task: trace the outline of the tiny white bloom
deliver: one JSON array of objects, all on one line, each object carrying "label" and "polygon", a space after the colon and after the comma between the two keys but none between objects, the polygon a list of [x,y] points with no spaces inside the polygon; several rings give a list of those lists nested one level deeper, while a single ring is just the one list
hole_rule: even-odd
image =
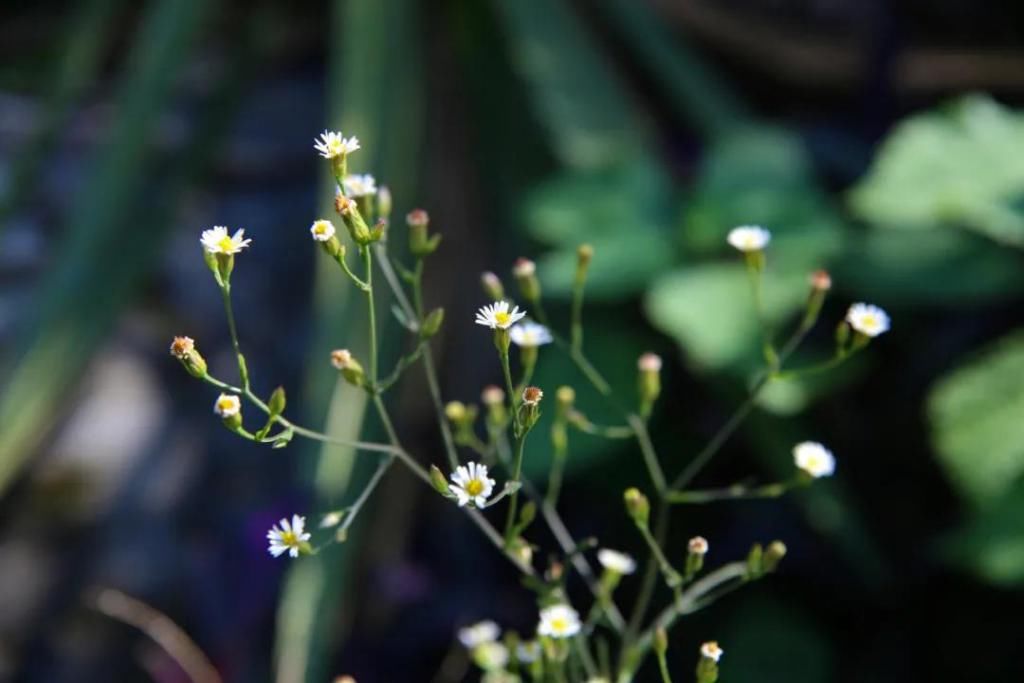
[{"label": "tiny white bloom", "polygon": [[331,221],[322,219],[316,221],[311,225],[310,230],[313,239],[321,242],[325,242],[331,239],[336,233],[335,227]]},{"label": "tiny white bloom", "polygon": [[214,406],[214,413],[223,418],[227,418],[237,415],[241,409],[241,402],[239,396],[232,394],[223,393],[218,396]]},{"label": "tiny white bloom", "polygon": [[474,662],[485,671],[495,671],[503,669],[509,663],[510,655],[508,649],[504,644],[500,642],[493,641],[483,643],[473,648],[472,654]]},{"label": "tiny white bloom", "polygon": [[794,460],[797,467],[815,478],[830,476],[835,472],[835,459],[831,451],[818,442],[807,441],[797,444],[793,450]]},{"label": "tiny white bloom", "polygon": [[458,630],[457,635],[458,639],[462,645],[468,649],[472,649],[484,643],[496,641],[500,634],[500,627],[493,620],[484,620]]},{"label": "tiny white bloom", "polygon": [[330,528],[338,525],[344,517],[345,511],[343,510],[335,510],[327,513],[323,516],[319,525],[321,529]]},{"label": "tiny white bloom", "polygon": [[288,518],[283,518],[266,534],[270,544],[268,550],[275,558],[287,552],[294,558],[299,556],[301,546],[311,538],[311,534],[304,531],[305,517],[295,514],[292,518],[290,524]]},{"label": "tiny white bloom", "polygon": [[710,641],[702,644],[700,648],[701,656],[712,660],[717,663],[720,659],[724,652],[716,641]]},{"label": "tiny white bloom", "polygon": [[863,303],[855,303],[847,310],[846,321],[854,330],[869,337],[876,337],[890,329],[890,318],[884,310],[876,306]]},{"label": "tiny white bloom", "polygon": [[657,373],[662,369],[663,361],[659,355],[649,352],[641,355],[638,359],[637,364],[638,370],[645,372],[650,372]]},{"label": "tiny white bloom", "polygon": [[233,236],[229,235],[228,228],[223,226],[215,226],[211,229],[204,230],[201,235],[201,244],[210,254],[221,254],[232,255],[240,252],[251,243],[251,239],[244,239],[244,229],[237,230]]},{"label": "tiny white bloom", "polygon": [[553,338],[548,328],[543,325],[530,321],[526,321],[516,325],[510,329],[510,337],[512,342],[521,347],[535,347],[551,343]]},{"label": "tiny white bloom", "polygon": [[521,642],[517,645],[516,654],[519,661],[525,663],[531,663],[537,661],[541,656],[542,652],[540,643],[534,640]]},{"label": "tiny white bloom", "polygon": [[488,469],[486,465],[470,462],[465,465],[459,466],[451,476],[452,484],[449,489],[456,494],[458,504],[461,508],[471,501],[481,509],[486,503],[494,488],[495,480],[488,477]]},{"label": "tiny white bloom", "polygon": [[557,604],[544,608],[540,613],[540,621],[537,631],[539,635],[554,638],[567,638],[575,635],[580,631],[581,625],[578,612],[566,604]]},{"label": "tiny white bloom", "polygon": [[509,303],[505,301],[498,301],[493,304],[481,307],[477,312],[475,322],[481,325],[486,326],[492,329],[508,329],[526,315],[526,311],[520,311],[517,306],[509,312]]},{"label": "tiny white bloom", "polygon": [[601,548],[597,554],[598,560],[605,569],[621,575],[628,575],[633,573],[636,569],[636,562],[630,555],[614,550],[606,548]]},{"label": "tiny white bloom", "polygon": [[371,174],[350,174],[344,178],[343,183],[345,194],[349,197],[359,197],[376,194],[377,190],[375,179]]},{"label": "tiny white bloom", "polygon": [[764,228],[759,226],[752,226],[748,225],[734,228],[728,233],[727,240],[730,245],[739,250],[745,252],[760,251],[768,244],[771,238],[770,232]]},{"label": "tiny white bloom", "polygon": [[339,132],[333,132],[325,130],[318,139],[314,139],[314,146],[321,156],[327,159],[332,159],[339,156],[345,155],[360,149],[358,139],[354,136],[347,139]]},{"label": "tiny white bloom", "polygon": [[703,536],[695,536],[688,541],[688,552],[695,555],[706,555],[709,549],[708,541]]},{"label": "tiny white bloom", "polygon": [[536,265],[534,261],[524,258],[518,258],[513,265],[513,275],[518,278],[532,277],[536,271]]}]

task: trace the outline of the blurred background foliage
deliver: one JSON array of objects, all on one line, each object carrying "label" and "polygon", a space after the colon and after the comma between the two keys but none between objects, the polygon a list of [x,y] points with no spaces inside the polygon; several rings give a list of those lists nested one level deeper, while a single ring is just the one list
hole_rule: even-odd
[{"label": "blurred background foliage", "polygon": [[[827,267],[836,283],[823,319],[836,322],[850,300],[869,299],[893,313],[894,331],[838,372],[774,385],[699,485],[784,476],[794,440],[821,438],[839,455],[839,477],[777,503],[752,502],[687,509],[677,517],[670,544],[699,532],[710,538],[715,562],[741,555],[752,542],[782,537],[792,550],[780,574],[685,622],[672,639],[671,660],[682,677],[702,640],[716,638],[725,645],[724,681],[1010,681],[1023,677],[1018,616],[1024,607],[1024,256],[1024,113],[1024,10],[1009,3],[711,0],[339,0],[325,4],[183,0],[43,2],[0,8],[0,505],[0,678],[21,681],[188,680],[175,664],[143,637],[88,607],[92,587],[115,586],[161,609],[189,633],[227,681],[323,681],[350,672],[361,682],[433,680],[459,625],[486,616],[527,632],[535,615],[515,577],[458,515],[402,474],[391,475],[346,544],[290,566],[267,557],[262,535],[285,512],[330,510],[348,502],[373,465],[337,448],[258,449],[223,432],[208,413],[213,396],[183,375],[164,353],[173,333],[194,336],[218,373],[229,375],[232,358],[216,295],[195,245],[200,230],[216,223],[246,228],[254,243],[235,274],[241,334],[260,391],[282,383],[306,420],[338,435],[375,434],[357,395],[339,386],[324,359],[328,348],[361,343],[360,313],[343,282],[307,245],[306,225],[329,209],[330,193],[310,140],[325,126],[358,135],[365,146],[353,164],[393,187],[398,214],[423,205],[446,238],[428,273],[428,303],[448,308],[448,328],[437,346],[444,397],[469,401],[499,376],[488,345],[469,325],[480,270],[506,270],[517,255],[536,257],[555,320],[565,320],[576,245],[587,240],[596,250],[588,293],[587,351],[624,396],[632,393],[634,358],[651,349],[669,360],[653,431],[670,473],[683,465],[737,405],[760,356],[745,274],[722,240],[732,225],[760,222],[774,232],[765,297],[769,321],[781,331],[796,322],[812,268]],[[574,531],[638,553],[617,503],[622,487],[647,481],[631,446],[574,436],[563,512]],[[421,459],[439,461],[440,442],[422,375],[414,372],[394,400],[404,436]],[[558,354],[543,354],[536,379],[545,389],[582,380]],[[798,353],[798,364],[828,355],[832,329],[826,321]],[[543,476],[551,456],[539,439],[525,464],[530,475]],[[580,406],[597,422],[614,420],[601,402],[581,391]]]}]

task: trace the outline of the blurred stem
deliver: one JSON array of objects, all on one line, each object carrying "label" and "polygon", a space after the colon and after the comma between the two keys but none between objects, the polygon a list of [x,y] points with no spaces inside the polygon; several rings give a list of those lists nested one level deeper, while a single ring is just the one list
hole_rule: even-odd
[{"label": "blurred stem", "polygon": [[663,683],[672,683],[666,656],[664,652],[658,651],[657,654],[657,658],[660,672]]},{"label": "blurred stem", "polygon": [[390,453],[378,466],[360,494],[350,507],[348,512],[343,522],[337,531],[336,538],[343,539],[359,512],[371,495],[380,481],[393,464],[396,456]]},{"label": "blurred stem", "polygon": [[422,280],[424,265],[424,261],[422,257],[417,257],[412,277],[413,285],[413,296],[414,308],[418,322],[422,323],[423,314],[422,291]]},{"label": "blurred stem", "polygon": [[517,439],[521,441],[520,432],[521,428],[518,411],[518,405],[516,389],[513,383],[510,368],[509,352],[507,350],[498,352],[508,393],[513,425],[513,431]]},{"label": "blurred stem", "polygon": [[[504,534],[506,546],[510,545],[514,539],[512,537],[512,533],[516,526],[516,515],[517,511],[519,490],[517,488],[511,495],[507,514]],[[512,474],[512,481],[521,485],[522,465],[527,434],[525,433],[517,438]]]},{"label": "blurred stem", "polygon": [[400,358],[391,374],[377,385],[377,391],[381,393],[385,392],[399,380],[403,372],[420,358],[427,346],[428,341],[422,340],[411,353],[404,355]]},{"label": "blurred stem", "polygon": [[666,557],[661,547],[661,543],[652,534],[647,525],[638,525],[639,531],[650,549],[651,555],[656,561],[659,568],[667,584],[672,590],[682,584],[682,577],[672,566]]},{"label": "blurred stem", "polygon": [[762,354],[770,372],[777,371],[779,363],[779,357],[773,346],[763,302],[763,282],[764,254],[760,251],[746,253],[746,267],[750,281],[758,326],[762,339]]},{"label": "blurred stem", "polygon": [[573,644],[588,678],[591,679],[598,675],[598,670],[592,655],[589,650],[586,640],[580,635],[576,635],[573,639]]},{"label": "blurred stem", "polygon": [[373,260],[370,245],[361,247],[364,264],[368,314],[369,338],[369,385],[376,391],[378,371],[378,359],[377,332],[373,284],[373,274],[372,270]]},{"label": "blurred stem", "polygon": [[[620,653],[620,667],[626,653],[639,632],[645,615],[653,595],[660,566],[656,557],[652,554],[646,564],[635,604],[631,613],[626,631],[622,641],[622,649]],[[654,543],[659,546],[663,544],[667,535],[669,518],[669,507],[660,497],[656,502],[654,532]]]},{"label": "blurred stem", "polygon": [[797,481],[775,483],[754,487],[748,487],[741,485],[735,485],[727,488],[689,491],[669,491],[666,496],[666,501],[672,504],[699,504],[725,500],[755,499],[762,498],[778,498],[797,485]]},{"label": "blurred stem", "polygon": [[586,419],[576,419],[569,422],[570,425],[582,432],[590,435],[608,439],[628,439],[633,438],[635,434],[632,428],[627,426],[611,425],[598,425]]},{"label": "blurred stem", "polygon": [[583,334],[582,315],[585,287],[585,277],[576,276],[572,292],[571,313],[570,344],[573,351],[578,352],[582,352]]}]

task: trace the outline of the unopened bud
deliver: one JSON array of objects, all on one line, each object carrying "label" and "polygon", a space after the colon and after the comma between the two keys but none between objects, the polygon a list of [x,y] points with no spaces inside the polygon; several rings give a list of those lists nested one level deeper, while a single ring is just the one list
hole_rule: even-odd
[{"label": "unopened bud", "polygon": [[180,336],[174,338],[170,347],[170,354],[179,360],[189,374],[200,379],[205,377],[207,373],[207,366],[205,360],[196,348],[192,339],[186,336]]},{"label": "unopened bud", "polygon": [[690,579],[703,569],[704,562],[704,558],[708,551],[709,547],[707,540],[699,535],[690,539],[688,543],[688,551],[686,559],[684,573],[688,581]]},{"label": "unopened bud", "polygon": [[392,194],[387,186],[381,186],[377,193],[377,215],[386,219],[390,216],[392,209]]},{"label": "unopened bud", "polygon": [[364,371],[360,363],[352,356],[351,352],[346,349],[338,349],[331,352],[331,362],[334,367],[339,370],[346,381],[355,386],[363,386],[365,382]]},{"label": "unopened bud", "polygon": [[286,407],[286,394],[284,388],[279,385],[272,393],[268,401],[269,416],[274,417],[281,415],[284,411]]},{"label": "unopened bud", "polygon": [[718,680],[718,663],[723,653],[723,651],[715,641],[710,641],[702,644],[700,648],[700,658],[696,670],[696,677],[697,683],[716,683]]},{"label": "unopened bud", "polygon": [[481,401],[488,411],[488,419],[491,424],[496,425],[503,425],[507,419],[507,414],[505,406],[505,393],[500,387],[493,385],[489,385],[484,388],[481,394]]},{"label": "unopened bud", "polygon": [[760,578],[764,574],[763,563],[763,549],[760,543],[755,543],[751,548],[746,559],[747,567],[746,577],[748,580]]},{"label": "unopened bud", "polygon": [[543,397],[543,391],[539,388],[534,386],[530,386],[523,389],[522,399],[524,404],[535,406],[539,404]]},{"label": "unopened bud", "polygon": [[593,247],[588,244],[581,244],[577,250],[577,265],[575,275],[575,287],[582,288],[586,280],[588,269],[593,256]]},{"label": "unopened bud", "polygon": [[487,297],[495,301],[500,301],[505,299],[503,284],[498,276],[492,272],[488,271],[481,274],[481,282],[482,288]]},{"label": "unopened bud", "polygon": [[512,543],[510,549],[514,557],[524,566],[531,566],[533,557],[533,548],[523,537],[517,537]]},{"label": "unopened bud", "polygon": [[445,405],[445,414],[449,421],[456,423],[462,422],[465,418],[467,411],[465,404],[459,401],[451,401]]},{"label": "unopened bud", "polygon": [[648,498],[636,488],[633,487],[628,489],[624,493],[624,501],[627,512],[636,524],[640,526],[644,526],[648,525],[650,506]]},{"label": "unopened bud", "polygon": [[448,482],[441,470],[432,464],[429,471],[430,483],[437,492],[446,497],[451,497],[452,495],[450,491]]},{"label": "unopened bud", "polygon": [[543,397],[543,391],[539,388],[534,386],[530,386],[523,389],[522,398],[521,413],[520,415],[522,426],[527,431],[535,425],[540,416],[540,412],[539,405]]},{"label": "unopened bud", "polygon": [[410,251],[414,256],[422,257],[434,252],[437,248],[441,240],[441,234],[436,234],[432,237],[428,235],[429,221],[429,216],[425,210],[417,209],[406,215],[406,222],[409,229],[409,245]]},{"label": "unopened bud", "polygon": [[215,402],[214,409],[215,414],[221,417],[224,424],[227,428],[233,431],[238,430],[242,425],[241,402],[239,396],[233,394],[221,393]]},{"label": "unopened bud", "polygon": [[538,301],[541,295],[541,289],[539,281],[536,276],[536,266],[534,262],[528,259],[520,258],[514,263],[513,270],[513,274],[516,280],[524,300],[532,303]]},{"label": "unopened bud", "polygon": [[659,656],[664,656],[668,648],[668,637],[667,632],[664,627],[658,627],[655,631],[652,642],[655,653]]},{"label": "unopened bud", "polygon": [[808,297],[804,315],[801,325],[803,329],[808,330],[814,325],[822,308],[827,293],[831,287],[831,279],[828,273],[823,270],[818,270],[813,272],[810,278],[811,289]]},{"label": "unopened bud", "polygon": [[654,353],[645,353],[639,357],[637,364],[638,370],[637,384],[640,409],[640,414],[645,417],[649,416],[654,403],[657,399],[661,391],[660,372],[662,365],[662,359]]},{"label": "unopened bud", "polygon": [[563,385],[556,390],[556,397],[560,410],[567,411],[573,407],[576,395],[575,390],[570,386]]},{"label": "unopened bud", "polygon": [[425,318],[421,326],[420,333],[421,338],[426,339],[435,336],[440,329],[444,319],[444,309],[439,307],[431,311]]},{"label": "unopened bud", "polygon": [[785,545],[780,541],[777,540],[770,543],[764,551],[762,559],[762,567],[765,573],[772,572],[776,570],[782,558],[786,555],[787,549]]},{"label": "unopened bud", "polygon": [[564,565],[560,562],[554,559],[551,563],[547,572],[547,577],[549,581],[554,582],[560,581],[564,573]]},{"label": "unopened bud", "polygon": [[827,291],[831,289],[832,283],[830,275],[827,271],[821,269],[814,271],[811,275],[810,280],[812,288],[817,290]]}]

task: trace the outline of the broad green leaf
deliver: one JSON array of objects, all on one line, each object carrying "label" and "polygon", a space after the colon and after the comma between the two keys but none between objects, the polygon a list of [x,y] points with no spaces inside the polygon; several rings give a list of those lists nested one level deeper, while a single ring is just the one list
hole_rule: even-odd
[{"label": "broad green leaf", "polygon": [[987,509],[982,511],[958,529],[947,544],[946,549],[954,562],[969,569],[985,580],[993,584],[1012,586],[1024,583],[1024,480],[1018,479],[1011,489]]},{"label": "broad green leaf", "polygon": [[1017,479],[1024,475],[1024,382],[1024,329],[1001,339],[970,361],[941,378],[932,389],[926,402],[933,443],[941,463],[953,485],[962,496],[979,507],[985,507],[1007,492]]},{"label": "broad green leaf", "polygon": [[945,225],[961,226],[978,231],[1002,243],[1024,247],[1024,157],[1019,151],[1024,145],[1024,116],[984,96],[971,95],[939,109],[910,117],[898,125],[883,143],[868,174],[860,181],[850,194],[851,207],[861,218],[884,227],[923,230]]}]

